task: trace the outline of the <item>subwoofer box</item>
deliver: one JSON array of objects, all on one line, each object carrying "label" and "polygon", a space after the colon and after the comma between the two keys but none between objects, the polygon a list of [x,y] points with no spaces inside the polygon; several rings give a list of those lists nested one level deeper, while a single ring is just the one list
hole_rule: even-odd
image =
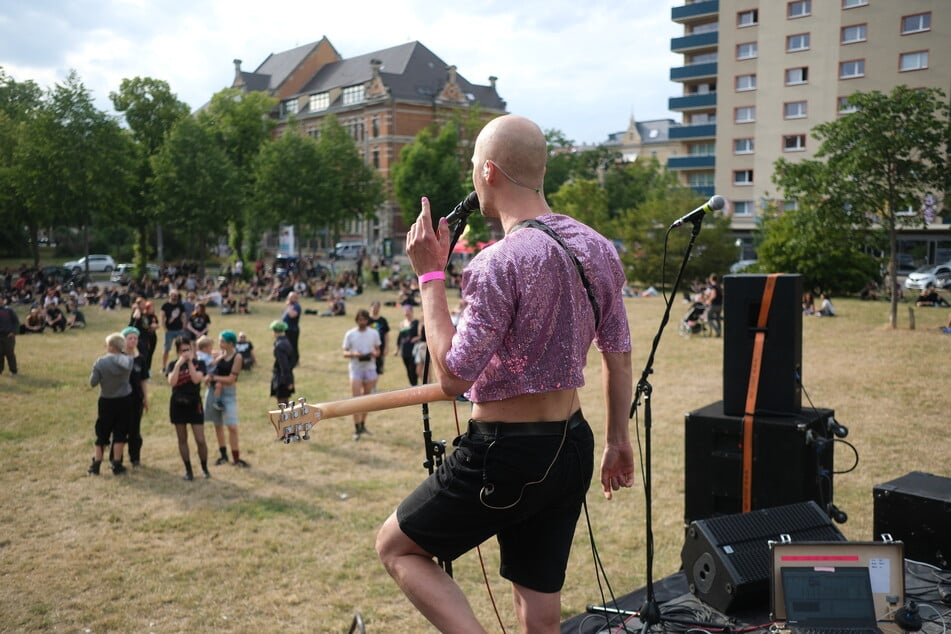
[{"label": "subwoofer box", "polygon": [[688,526],[681,554],[682,565],[691,591],[703,602],[726,614],[753,605],[768,606],[771,571],[771,552],[769,547],[770,541],[815,542],[847,541],[832,523],[828,515],[813,501],[691,522]]},{"label": "subwoofer box", "polygon": [[[802,326],[802,281],[799,275],[782,274],[777,277],[765,327],[755,413],[772,413],[781,414],[798,412],[801,407]],[[767,275],[728,275],[723,278],[724,314],[723,400],[725,414],[742,416],[745,412],[756,335],[759,330],[758,321]]]},{"label": "subwoofer box", "polygon": [[904,542],[905,558],[932,564],[951,571],[951,478],[915,471],[894,480],[877,485],[873,489],[874,504],[873,539],[879,539],[882,534],[890,534],[893,539]]}]

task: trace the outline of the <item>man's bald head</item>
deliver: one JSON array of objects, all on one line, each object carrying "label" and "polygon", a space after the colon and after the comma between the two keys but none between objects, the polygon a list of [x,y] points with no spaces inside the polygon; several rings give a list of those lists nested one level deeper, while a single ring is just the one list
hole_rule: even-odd
[{"label": "man's bald head", "polygon": [[490,160],[499,165],[506,174],[523,186],[540,190],[543,184],[547,158],[547,142],[543,132],[532,120],[516,115],[506,115],[492,120],[483,128],[476,141],[476,159],[481,161]]}]

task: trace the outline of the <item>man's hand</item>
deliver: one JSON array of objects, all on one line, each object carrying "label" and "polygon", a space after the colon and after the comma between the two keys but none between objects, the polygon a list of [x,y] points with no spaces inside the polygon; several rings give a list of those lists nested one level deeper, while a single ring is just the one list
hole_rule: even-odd
[{"label": "man's hand", "polygon": [[613,493],[623,487],[630,488],[634,481],[634,469],[633,450],[629,442],[619,445],[606,445],[603,453],[601,467],[601,481],[604,494],[607,500],[612,499]]},{"label": "man's hand", "polygon": [[418,275],[434,271],[443,271],[449,256],[449,229],[445,219],[440,219],[437,232],[433,232],[432,215],[428,198],[423,197],[421,201],[421,212],[414,224],[407,233],[406,242],[406,251],[415,272]]}]

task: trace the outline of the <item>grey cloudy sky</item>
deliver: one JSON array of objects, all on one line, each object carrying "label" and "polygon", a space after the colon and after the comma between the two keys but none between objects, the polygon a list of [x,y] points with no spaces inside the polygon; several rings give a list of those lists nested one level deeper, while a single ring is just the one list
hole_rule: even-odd
[{"label": "grey cloudy sky", "polygon": [[684,0],[483,0],[465,3],[442,0],[359,0],[329,3],[319,0],[264,3],[235,0],[0,0],[0,66],[17,81],[33,80],[48,89],[75,69],[101,109],[111,111],[108,93],[117,89],[122,79],[145,75],[167,81],[175,94],[195,109],[233,81],[233,58],[243,59],[243,70],[254,70],[268,55],[327,37],[344,58],[418,40],[473,83],[487,84],[489,75],[498,76],[498,92],[507,102],[509,111],[534,118],[544,129],[559,129],[575,142],[600,142],[610,133],[625,129],[631,113],[639,120],[676,117],[667,110],[667,101],[679,88],[668,80],[669,68],[682,62],[669,51],[670,38],[682,33],[670,19],[670,9]]}]

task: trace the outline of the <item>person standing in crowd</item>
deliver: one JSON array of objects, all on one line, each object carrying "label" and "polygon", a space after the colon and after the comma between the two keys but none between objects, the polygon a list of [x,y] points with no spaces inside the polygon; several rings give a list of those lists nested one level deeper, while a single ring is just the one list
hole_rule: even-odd
[{"label": "person standing in crowd", "polygon": [[171,388],[169,408],[169,416],[171,423],[175,426],[180,456],[186,469],[183,479],[191,482],[194,478],[188,442],[188,425],[192,427],[192,433],[196,443],[203,476],[208,479],[210,475],[207,464],[208,458],[208,450],[204,430],[204,417],[201,398],[200,385],[205,376],[206,369],[204,363],[198,360],[191,340],[187,336],[179,335],[173,342],[178,358],[166,367],[167,380]]},{"label": "person standing in crowd", "polygon": [[434,558],[451,561],[495,534],[501,549],[501,574],[512,583],[516,615],[524,632],[559,632],[560,594],[576,524],[593,473],[594,434],[582,415],[578,390],[584,383],[583,369],[592,340],[602,354],[603,393],[606,399],[606,440],[601,465],[601,484],[605,496],[634,483],[634,455],[629,436],[628,415],[632,395],[631,342],[622,293],[624,270],[612,243],[582,223],[551,211],[542,193],[548,150],[543,130],[527,119],[510,115],[491,120],[475,140],[472,179],[484,216],[498,219],[507,235],[475,256],[463,272],[463,298],[468,302],[456,329],[452,327],[443,270],[449,255],[449,226],[442,219],[436,232],[428,199],[422,198],[420,215],[407,234],[407,252],[420,283],[422,304],[433,367],[445,394],[467,394],[473,405],[468,431],[454,441],[457,448],[424,483],[398,506],[379,531],[376,546],[381,562],[416,608],[440,631],[484,632],[459,586],[435,563]]},{"label": "person standing in crowd", "polygon": [[89,379],[89,386],[99,387],[98,414],[95,426],[95,454],[87,473],[91,475],[99,475],[101,463],[107,447],[112,443],[111,468],[114,475],[119,475],[127,471],[122,464],[122,457],[132,416],[132,388],[130,382],[130,375],[132,368],[132,358],[124,354],[125,346],[125,339],[121,333],[113,333],[105,338],[106,354],[98,358],[94,364]]},{"label": "person standing in crowd", "polygon": [[180,291],[176,290],[171,290],[169,294],[169,299],[161,307],[161,318],[162,326],[165,331],[164,352],[163,351],[162,365],[163,369],[168,368],[168,360],[169,352],[175,339],[186,334],[185,325],[187,314],[182,303]]},{"label": "person standing in crowd", "polygon": [[292,347],[294,354],[294,367],[298,365],[300,357],[299,348],[299,338],[300,334],[299,323],[301,312],[298,295],[296,292],[292,291],[287,296],[285,309],[282,315],[282,319],[287,325],[286,335]]},{"label": "person standing in crowd", "polygon": [[150,376],[145,357],[141,352],[139,344],[141,336],[140,331],[135,326],[128,326],[121,333],[125,339],[125,352],[132,360],[132,367],[130,375],[130,383],[132,390],[132,410],[128,438],[129,458],[133,467],[138,467],[140,463],[143,440],[141,433],[141,425],[143,413],[149,409],[148,394],[148,381]]},{"label": "person standing in crowd", "polygon": [[9,368],[11,375],[15,376],[18,372],[17,358],[15,352],[16,337],[19,327],[19,319],[14,309],[7,304],[7,298],[5,294],[0,291],[0,375],[4,370],[4,362]]},{"label": "person standing in crowd", "polygon": [[157,347],[157,332],[159,325],[159,320],[155,312],[153,301],[144,301],[144,314],[141,322],[142,328],[140,328],[140,345],[146,360],[146,365],[150,373],[155,351]]},{"label": "person standing in crowd", "polygon": [[276,397],[277,403],[288,403],[295,390],[293,370],[293,357],[294,353],[289,340],[286,336],[287,324],[281,320],[274,320],[269,327],[275,336],[273,348],[274,360],[272,372],[270,395]]},{"label": "person standing in crowd", "polygon": [[704,312],[704,319],[710,326],[714,333],[715,337],[721,337],[723,295],[721,286],[719,284],[717,273],[711,273],[707,281],[708,282],[703,294]]},{"label": "person standing in crowd", "polygon": [[404,317],[400,324],[394,354],[401,357],[405,367],[408,380],[411,386],[416,386],[419,381],[415,356],[415,346],[420,340],[419,321],[414,318],[413,304],[402,304]]},{"label": "person standing in crowd", "polygon": [[383,374],[384,368],[384,361],[387,351],[388,335],[390,328],[387,319],[381,315],[381,303],[378,301],[373,301],[370,306],[369,315],[369,326],[377,331],[380,337],[380,354],[375,358],[377,374],[379,375]]},{"label": "person standing in crowd", "polygon": [[[369,327],[370,314],[367,310],[361,309],[356,312],[355,321],[357,325],[346,332],[343,341],[343,356],[349,359],[349,376],[352,396],[360,396],[373,393],[378,379],[376,369],[375,359],[379,356],[381,343],[379,334],[376,330]],[[363,434],[369,433],[366,428],[366,412],[353,414],[355,429],[353,439],[358,442]]]},{"label": "person standing in crowd", "polygon": [[[228,464],[228,455],[224,428],[227,428],[228,438],[234,465],[245,468],[251,466],[240,455],[238,428],[238,413],[236,384],[242,369],[243,360],[236,350],[237,336],[232,330],[223,330],[219,337],[219,352],[214,361],[214,370],[208,378],[208,388],[206,393],[205,414],[206,420],[214,424],[216,437],[220,454],[215,465]],[[215,387],[221,387],[221,408],[216,407]]]}]

